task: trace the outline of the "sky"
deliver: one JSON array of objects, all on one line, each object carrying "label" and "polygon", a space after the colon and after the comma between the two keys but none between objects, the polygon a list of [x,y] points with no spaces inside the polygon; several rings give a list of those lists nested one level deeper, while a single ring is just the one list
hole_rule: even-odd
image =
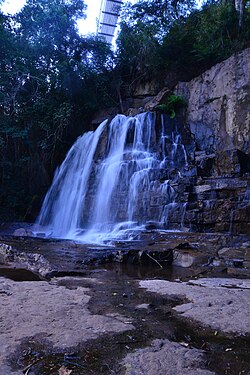
[{"label": "sky", "polygon": [[[102,0],[84,0],[84,2],[88,7],[86,12],[87,18],[88,19],[83,20],[79,20],[78,23],[79,30],[81,34],[95,33],[97,28],[97,23],[96,19],[99,17],[99,13]],[[5,0],[4,4],[3,2],[2,8],[3,12],[8,13],[14,13],[20,10],[24,4],[26,0]]]},{"label": "sky", "polygon": [[86,12],[87,18],[84,20],[80,20],[78,21],[78,25],[79,29],[82,34],[93,33],[97,32],[97,20],[99,17],[100,8],[102,0],[84,0],[84,1],[87,6],[88,7]]}]

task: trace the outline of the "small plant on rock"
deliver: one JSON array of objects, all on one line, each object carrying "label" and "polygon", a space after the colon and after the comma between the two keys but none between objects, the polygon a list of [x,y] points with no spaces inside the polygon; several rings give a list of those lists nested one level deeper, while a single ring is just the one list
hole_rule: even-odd
[{"label": "small plant on rock", "polygon": [[174,94],[169,96],[168,97],[165,103],[160,104],[155,107],[155,110],[166,114],[170,116],[171,119],[174,119],[176,117],[176,113],[178,110],[178,109],[187,104],[185,100],[180,96]]}]

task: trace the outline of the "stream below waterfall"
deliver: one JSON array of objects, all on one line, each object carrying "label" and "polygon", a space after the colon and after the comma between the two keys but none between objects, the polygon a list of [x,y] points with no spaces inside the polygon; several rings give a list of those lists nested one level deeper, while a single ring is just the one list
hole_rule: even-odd
[{"label": "stream below waterfall", "polygon": [[[2,332],[1,351],[8,344],[8,364],[14,372],[18,370],[36,375],[58,375],[60,369],[65,369],[75,375],[125,374],[124,361],[130,364],[128,355],[132,355],[134,366],[138,366],[136,352],[147,356],[148,351],[156,356],[148,365],[154,367],[158,363],[164,363],[167,353],[173,353],[173,357],[169,358],[167,367],[162,374],[198,374],[235,375],[247,375],[250,371],[250,337],[247,331],[248,322],[249,298],[243,299],[249,291],[248,287],[241,289],[249,280],[235,279],[226,274],[225,268],[216,266],[207,262],[210,256],[216,254],[221,247],[230,244],[236,247],[246,246],[247,237],[243,236],[233,237],[229,235],[186,233],[169,233],[167,237],[158,231],[150,231],[140,240],[129,242],[117,241],[114,246],[86,245],[74,241],[17,237],[1,234],[1,241],[6,244],[10,260],[0,268],[0,297],[4,300],[2,304]],[[192,251],[197,261],[188,268],[170,265],[162,269],[154,260],[150,265],[134,264],[131,256],[126,262],[116,259],[117,255],[146,251],[171,248],[184,253]],[[194,319],[187,318],[175,310],[194,298],[201,302],[197,311],[201,311],[200,318]],[[247,332],[226,332],[214,325],[231,315],[230,324],[239,321]],[[144,283],[170,283],[169,294],[160,294],[161,287],[157,287],[157,293],[145,289]],[[111,319],[104,333],[94,319]],[[112,325],[119,323],[124,325],[123,332],[112,332]],[[195,287],[198,295],[191,298],[186,295],[185,289],[191,290]],[[79,339],[79,344],[65,344],[70,337]],[[175,370],[176,362],[185,367],[181,373]],[[52,338],[60,334],[61,340],[55,345]],[[7,313],[8,303],[12,305],[12,314]],[[241,311],[245,316],[244,320],[236,317]],[[174,290],[178,285],[181,289],[181,295]],[[22,335],[22,341],[15,338],[17,333]],[[233,308],[233,315],[227,314],[228,310]],[[31,333],[26,326],[27,317]],[[149,375],[155,375],[155,372],[150,370]],[[70,301],[75,292],[77,297]],[[84,309],[84,299],[88,303]],[[4,325],[6,318],[10,324]],[[201,312],[204,307],[207,314]],[[44,267],[49,274],[44,274]],[[182,364],[183,358],[188,362]],[[217,283],[222,282],[221,288]],[[50,295],[52,299],[47,301]]]}]

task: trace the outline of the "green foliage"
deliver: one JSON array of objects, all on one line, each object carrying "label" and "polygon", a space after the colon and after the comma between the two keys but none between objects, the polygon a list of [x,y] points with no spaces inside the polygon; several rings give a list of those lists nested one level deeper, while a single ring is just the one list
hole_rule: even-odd
[{"label": "green foliage", "polygon": [[199,18],[199,31],[196,35],[194,46],[194,51],[197,61],[212,60],[212,63],[222,60],[241,48],[241,39],[239,36],[237,13],[231,3],[226,3],[220,4],[213,4],[204,7]]},{"label": "green foliage", "polygon": [[148,34],[152,36],[156,36],[159,41],[162,37],[166,35],[171,25],[175,21],[181,17],[185,17],[194,8],[195,4],[195,0],[172,0],[168,1],[164,0],[141,0],[132,5],[133,4],[129,3],[124,8],[122,15],[123,22],[130,26],[137,28],[142,28],[146,29]]},{"label": "green foliage", "polygon": [[0,11],[0,39],[1,43],[0,60],[0,148],[1,155],[0,168],[1,187],[0,192],[0,199],[3,207],[14,210],[19,219],[22,215],[25,207],[34,195],[42,195],[47,189],[56,166],[60,163],[69,147],[78,135],[88,128],[91,116],[100,108],[116,101],[116,95],[112,87],[112,81],[109,76],[113,68],[113,54],[108,45],[94,36],[83,37],[78,34],[75,21],[79,17],[84,15],[85,6],[82,0],[32,0],[27,2],[22,11],[13,16],[5,16]]},{"label": "green foliage", "polygon": [[131,86],[139,81],[143,81],[157,76],[162,67],[162,59],[161,54],[163,40],[176,20],[187,15],[193,9],[195,1],[191,0],[175,0],[171,1],[159,0],[150,0],[148,1],[138,1],[133,5],[129,3],[124,9],[122,15],[121,30],[117,42],[117,68],[124,82],[129,81]]},{"label": "green foliage", "polygon": [[155,107],[155,110],[165,114],[169,115],[171,119],[174,119],[176,116],[176,112],[182,107],[187,104],[185,100],[180,96],[176,95],[169,95],[165,103],[160,104]]},{"label": "green foliage", "polygon": [[140,27],[135,27],[129,26],[125,23],[121,23],[121,32],[117,42],[118,47],[117,60],[117,68],[119,72],[124,78],[126,81],[126,75],[128,76],[130,82],[136,80],[136,81],[140,78],[146,79],[150,77],[153,69],[156,69],[157,64],[157,60],[155,60],[155,55],[157,50],[159,46],[157,39],[152,36],[148,31],[148,30],[144,28],[142,24],[138,25]]},{"label": "green foliage", "polygon": [[[131,8],[130,16],[125,14],[126,25],[122,26],[119,38],[118,61],[121,74],[125,76],[127,80],[132,80],[147,76],[157,79],[166,74],[178,77],[185,80],[189,79],[244,48],[249,46],[250,32],[250,19],[247,5],[244,9],[244,19],[243,26],[239,29],[239,15],[232,2],[208,2],[200,9],[193,9],[193,5],[186,2],[180,2],[181,9],[174,13],[169,7],[171,3],[154,0],[148,2],[140,1]],[[152,12],[159,6],[159,12]],[[153,21],[155,15],[159,23]],[[143,53],[140,52],[143,46]]]}]

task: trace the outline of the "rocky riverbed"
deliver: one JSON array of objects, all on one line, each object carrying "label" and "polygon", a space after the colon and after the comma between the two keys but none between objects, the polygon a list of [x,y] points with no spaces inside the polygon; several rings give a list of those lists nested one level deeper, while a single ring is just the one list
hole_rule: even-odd
[{"label": "rocky riverbed", "polygon": [[115,243],[111,246],[89,246],[69,241],[46,240],[21,236],[17,237],[3,231],[1,236],[0,255],[0,298],[1,302],[0,319],[1,334],[0,339],[0,375],[24,374],[35,375],[55,374],[64,375],[70,374],[171,375],[227,375],[250,374],[250,327],[249,323],[250,301],[249,260],[250,248],[247,236],[239,236],[149,231],[140,234],[136,241]]}]

